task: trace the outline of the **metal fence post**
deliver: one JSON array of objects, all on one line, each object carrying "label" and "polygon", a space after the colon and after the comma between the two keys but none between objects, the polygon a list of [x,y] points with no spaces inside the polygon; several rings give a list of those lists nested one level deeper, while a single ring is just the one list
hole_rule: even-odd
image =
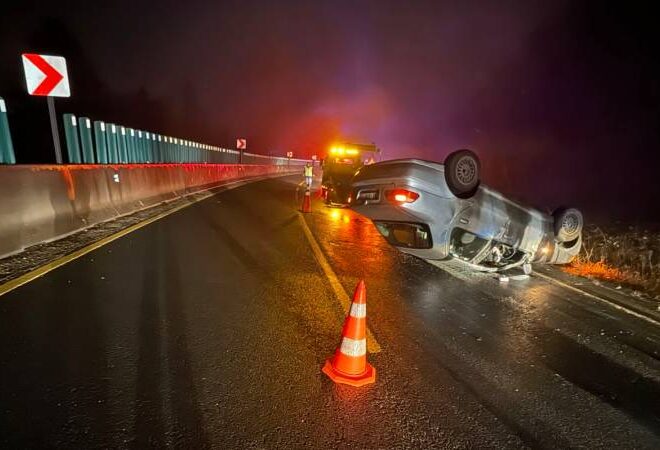
[{"label": "metal fence post", "polygon": [[84,163],[91,164],[95,163],[94,153],[94,149],[92,137],[92,124],[90,119],[85,117],[80,117],[78,123],[79,121],[79,127],[80,141],[82,153],[82,160]]},{"label": "metal fence post", "polygon": [[94,130],[96,153],[96,158],[99,164],[107,164],[109,160],[107,142],[107,138],[106,136],[107,132],[105,123],[101,121],[94,121]]},{"label": "metal fence post", "polygon": [[16,162],[7,116],[6,102],[0,97],[0,164],[15,164]]},{"label": "metal fence post", "polygon": [[63,114],[63,120],[68,157],[68,162],[71,164],[78,164],[82,162],[79,139],[78,136],[78,124],[75,115],[71,114]]}]

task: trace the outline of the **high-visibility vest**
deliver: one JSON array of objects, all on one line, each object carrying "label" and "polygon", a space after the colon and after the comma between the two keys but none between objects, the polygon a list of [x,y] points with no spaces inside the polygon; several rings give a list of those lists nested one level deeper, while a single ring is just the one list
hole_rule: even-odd
[{"label": "high-visibility vest", "polygon": [[307,177],[312,177],[313,175],[313,167],[311,166],[305,166],[304,171],[304,175]]}]

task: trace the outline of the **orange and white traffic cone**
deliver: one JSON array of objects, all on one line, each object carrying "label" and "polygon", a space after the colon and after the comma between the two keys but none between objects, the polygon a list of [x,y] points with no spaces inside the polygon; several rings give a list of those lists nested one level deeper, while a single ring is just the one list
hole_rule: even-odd
[{"label": "orange and white traffic cone", "polygon": [[308,186],[305,190],[305,194],[304,194],[301,208],[301,212],[306,213],[310,213],[312,212],[311,205],[311,199],[310,190]]},{"label": "orange and white traffic cone", "polygon": [[322,370],[328,377],[336,383],[342,383],[358,387],[375,382],[376,376],[376,370],[367,362],[366,321],[366,289],[364,281],[360,281],[356,288],[350,310],[343,327],[342,334],[342,340],[333,357],[327,360]]}]

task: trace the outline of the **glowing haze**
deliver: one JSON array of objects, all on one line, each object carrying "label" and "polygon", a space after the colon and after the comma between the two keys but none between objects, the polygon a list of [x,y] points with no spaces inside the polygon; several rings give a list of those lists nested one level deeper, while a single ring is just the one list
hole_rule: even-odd
[{"label": "glowing haze", "polygon": [[[473,147],[484,160],[485,179],[501,189],[543,205],[570,203],[604,212],[612,208],[643,215],[648,202],[660,195],[659,183],[649,183],[658,165],[659,72],[655,49],[650,47],[657,33],[649,15],[639,10],[608,9],[603,3],[528,1],[482,2],[402,1],[176,1],[151,3],[139,0],[128,2],[81,2],[64,12],[57,6],[40,6],[44,17],[55,17],[69,29],[103,84],[114,93],[129,93],[142,89],[178,113],[163,132],[192,137],[230,147],[238,136],[248,138],[249,151],[283,154],[290,149],[300,158],[323,153],[336,139],[377,143],[387,158],[413,156],[441,160],[454,148]],[[8,15],[8,39],[2,39],[3,55],[26,51],[20,36],[28,36],[40,24],[34,8],[26,7]],[[72,87],[75,96],[93,96],[79,84]],[[158,114],[157,107],[141,115]]]}]

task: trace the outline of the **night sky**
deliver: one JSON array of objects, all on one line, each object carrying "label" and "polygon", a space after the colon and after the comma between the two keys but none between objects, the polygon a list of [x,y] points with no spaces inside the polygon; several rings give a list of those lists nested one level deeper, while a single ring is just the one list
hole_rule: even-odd
[{"label": "night sky", "polygon": [[496,188],[544,209],[567,203],[581,208],[594,219],[660,220],[660,136],[660,63],[653,42],[660,39],[656,17],[645,6],[615,8],[602,2],[522,1],[518,2],[286,1],[134,1],[122,2],[60,2],[18,2],[0,17],[0,96],[6,98],[19,162],[47,162],[51,155],[45,100],[28,98],[24,91],[20,54],[25,51],[59,54],[68,58],[73,98],[57,101],[58,112],[67,112],[223,146],[233,146],[236,137],[247,137],[250,152],[281,154],[291,149],[299,157],[322,154],[334,139],[375,142],[388,158],[413,156],[441,160],[453,149],[471,147],[482,157],[485,180]]}]

